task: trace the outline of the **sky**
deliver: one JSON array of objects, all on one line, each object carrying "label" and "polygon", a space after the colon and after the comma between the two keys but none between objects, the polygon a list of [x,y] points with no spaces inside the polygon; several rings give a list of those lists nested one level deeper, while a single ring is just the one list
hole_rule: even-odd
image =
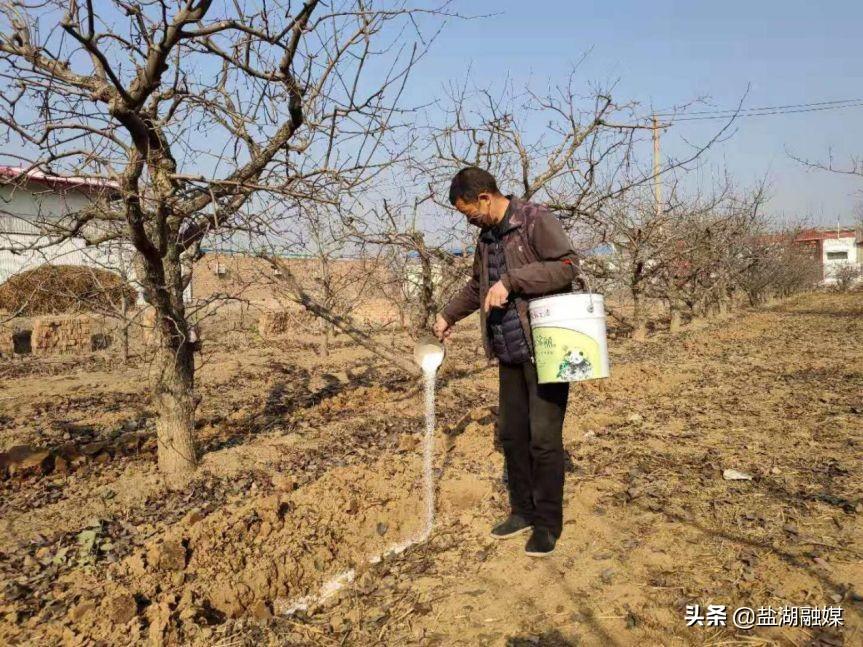
[{"label": "sky", "polygon": [[[614,99],[621,103],[637,101],[640,113],[663,112],[701,98],[708,102],[690,109],[734,109],[745,95],[744,108],[863,98],[863,69],[858,41],[863,20],[863,3],[858,0],[827,0],[821,3],[797,0],[667,0],[606,2],[562,0],[454,0],[452,7],[473,20],[449,19],[430,51],[413,72],[402,104],[424,105],[442,98],[446,84],[470,74],[473,83],[494,88],[509,80],[516,88],[531,83],[536,90],[565,80],[574,64],[588,54],[578,68],[575,87],[589,94],[591,84],[614,85]],[[823,163],[831,154],[837,165],[848,166],[853,155],[863,156],[863,105],[848,109],[742,118],[735,124],[732,137],[713,147],[689,177],[690,184],[707,188],[727,170],[739,186],[750,186],[767,179],[770,199],[767,210],[781,221],[825,226],[854,223],[854,209],[863,203],[863,179],[808,169],[791,155]],[[722,121],[677,122],[662,135],[663,153],[681,158],[689,149],[687,142],[705,142],[723,125]],[[639,155],[649,161],[651,150],[647,141]],[[45,24],[56,21],[45,15]],[[101,17],[111,24],[112,16]]]},{"label": "sky", "polygon": [[[646,114],[707,97],[708,105],[692,106],[692,110],[735,108],[749,88],[744,105],[749,108],[863,98],[863,63],[860,46],[860,27],[863,23],[863,3],[858,0],[830,0],[820,3],[796,0],[725,0],[581,2],[558,0],[458,0],[455,9],[466,15],[486,16],[476,20],[451,20],[413,77],[410,100],[433,100],[447,81],[460,76],[469,64],[474,77],[485,77],[493,85],[508,77],[516,84],[562,80],[585,51],[589,53],[577,76],[587,92],[590,82],[616,83],[615,99],[638,101]],[[766,178],[770,187],[769,212],[786,221],[805,219],[816,225],[851,224],[855,206],[863,201],[863,179],[807,169],[790,156],[825,161],[831,153],[838,164],[847,164],[852,155],[863,155],[863,106],[850,109],[745,118],[736,123],[733,137],[711,150],[696,179],[708,185],[712,175],[726,168],[738,184],[749,185]],[[679,122],[662,135],[662,148],[671,154],[684,152],[686,140],[705,141],[723,122],[715,121]]]}]

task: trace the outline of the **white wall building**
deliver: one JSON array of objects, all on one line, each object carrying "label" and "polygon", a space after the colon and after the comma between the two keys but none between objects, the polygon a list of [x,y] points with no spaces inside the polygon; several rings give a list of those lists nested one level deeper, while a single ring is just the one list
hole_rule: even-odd
[{"label": "white wall building", "polygon": [[850,264],[859,267],[863,266],[863,239],[859,239],[854,229],[837,227],[836,229],[811,229],[800,232],[795,239],[796,243],[810,250],[814,259],[820,265],[822,283],[828,285],[836,282],[836,274],[839,269]]},{"label": "white wall building", "polygon": [[838,269],[844,265],[851,264],[860,265],[860,260],[858,257],[858,247],[853,236],[846,237],[833,240],[828,239],[823,241],[823,256],[824,278],[825,282],[831,282],[835,281],[835,276]]},{"label": "white wall building", "polygon": [[117,187],[113,183],[85,178],[51,176],[35,170],[27,171],[12,167],[0,166],[0,285],[16,273],[46,264],[87,266],[113,270],[128,278],[132,277],[130,250],[116,246],[87,246],[83,238],[68,238],[58,242],[57,227],[68,221],[69,216],[89,206],[96,197]]}]

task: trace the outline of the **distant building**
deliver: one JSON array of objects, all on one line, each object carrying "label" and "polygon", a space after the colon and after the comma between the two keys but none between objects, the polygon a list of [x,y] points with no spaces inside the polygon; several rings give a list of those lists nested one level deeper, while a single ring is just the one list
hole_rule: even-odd
[{"label": "distant building", "polygon": [[40,171],[4,166],[0,166],[0,283],[5,282],[12,275],[44,264],[88,266],[117,271],[128,278],[130,274],[129,262],[130,254],[120,253],[116,247],[112,251],[104,246],[88,246],[82,237],[71,237],[54,244],[49,244],[56,236],[56,230],[51,230],[69,221],[69,216],[91,205],[94,199],[116,190],[116,183],[99,179],[48,175]]},{"label": "distant building", "polygon": [[821,272],[821,281],[825,284],[835,283],[837,270],[841,267],[850,264],[860,267],[863,262],[863,238],[859,238],[854,229],[842,229],[837,227],[837,229],[807,229],[802,231],[795,236],[794,243],[812,253],[812,258],[818,262]]},{"label": "distant building", "polygon": [[[475,251],[475,247],[471,246],[458,246],[454,245],[447,248],[441,248],[439,251],[446,254],[449,254],[457,258],[463,258],[472,257]],[[419,252],[415,251],[409,251],[406,256],[410,260],[418,260],[420,256]]]},{"label": "distant building", "polygon": [[[420,254],[416,251],[411,251],[406,254],[407,263],[405,263],[402,287],[403,293],[408,299],[419,299],[423,289],[423,269],[420,259]],[[452,245],[447,248],[441,248],[439,251],[459,259],[467,259],[473,257],[475,250],[474,246]],[[440,260],[435,257],[431,263],[431,282],[435,289],[443,282],[445,272]]]}]

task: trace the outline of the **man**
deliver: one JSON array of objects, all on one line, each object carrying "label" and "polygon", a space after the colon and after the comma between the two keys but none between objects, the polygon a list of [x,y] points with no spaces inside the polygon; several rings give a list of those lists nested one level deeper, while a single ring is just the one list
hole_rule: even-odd
[{"label": "man", "polygon": [[472,279],[435,318],[434,333],[442,342],[448,337],[454,324],[479,309],[483,341],[487,356],[499,359],[499,431],[505,457],[511,514],[491,530],[492,537],[502,539],[513,537],[533,529],[524,551],[529,555],[539,557],[551,554],[562,531],[562,508],[564,473],[562,430],[569,389],[568,383],[538,385],[528,313],[528,298],[569,291],[577,275],[578,260],[570,241],[556,217],[543,207],[500,193],[494,177],[480,168],[470,167],[459,171],[451,182],[449,201],[474,225],[480,228],[474,259]]}]

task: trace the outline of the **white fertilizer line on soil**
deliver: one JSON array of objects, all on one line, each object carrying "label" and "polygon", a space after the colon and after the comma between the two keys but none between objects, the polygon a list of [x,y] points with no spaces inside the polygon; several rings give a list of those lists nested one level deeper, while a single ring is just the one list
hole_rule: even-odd
[{"label": "white fertilizer line on soil", "polygon": [[[420,534],[403,542],[389,546],[382,552],[372,556],[365,561],[370,564],[376,564],[387,558],[400,554],[410,547],[419,543],[424,543],[430,536],[434,527],[435,497],[433,469],[434,448],[436,371],[443,359],[443,355],[430,354],[425,356],[422,363],[425,387],[425,429],[423,453],[423,472],[425,507],[425,521],[423,529]],[[282,609],[273,609],[277,614],[289,616],[321,604],[353,581],[356,574],[354,569],[349,569],[338,574],[323,584],[316,594],[304,596],[292,602]]]},{"label": "white fertilizer line on soil", "polygon": [[350,584],[355,579],[355,573],[354,569],[349,569],[337,575],[323,584],[317,594],[305,596],[296,600],[283,610],[275,610],[278,614],[289,616],[301,611],[306,611],[312,606],[322,603],[343,588],[346,584]]}]

